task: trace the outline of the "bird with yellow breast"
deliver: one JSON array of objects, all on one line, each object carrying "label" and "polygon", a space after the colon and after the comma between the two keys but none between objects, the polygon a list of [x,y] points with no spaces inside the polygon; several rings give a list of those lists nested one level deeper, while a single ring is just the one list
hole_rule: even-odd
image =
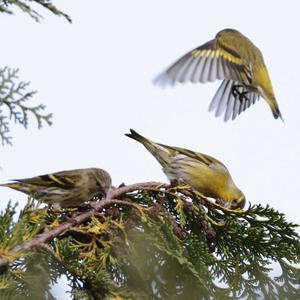
[{"label": "bird with yellow breast", "polygon": [[220,117],[224,112],[224,120],[234,119],[258,100],[260,96],[264,98],[269,105],[275,119],[279,118],[283,119],[276,100],[270,78],[261,52],[248,38],[238,31],[233,29],[225,29],[217,33],[216,37],[203,45],[192,50],[182,57],[156,78],[155,82],[162,85],[169,84],[191,82],[212,82],[219,78],[222,82],[211,102],[209,107],[209,111],[215,111],[215,115]]}]

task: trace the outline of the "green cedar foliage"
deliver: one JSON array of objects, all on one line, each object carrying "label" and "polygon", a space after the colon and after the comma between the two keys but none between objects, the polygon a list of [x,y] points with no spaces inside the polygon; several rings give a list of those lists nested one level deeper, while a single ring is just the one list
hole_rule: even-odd
[{"label": "green cedar foliage", "polygon": [[[44,247],[26,250],[19,248],[18,252],[11,251],[15,246],[32,239],[39,233],[53,230],[81,211],[55,212],[30,200],[17,219],[14,205],[9,204],[0,217],[0,256],[10,262],[9,270],[3,271],[0,280],[0,299],[19,299],[20,294],[33,298],[37,292],[42,299],[53,299],[49,287],[50,283],[57,282],[62,273],[67,276],[73,299],[226,299],[300,299],[300,271],[296,266],[300,261],[300,243],[295,224],[287,222],[284,215],[269,206],[252,205],[245,211],[229,211],[186,189],[162,186],[151,189],[138,189],[133,192],[122,195],[115,201],[93,214],[85,223],[75,225],[61,235],[52,237]],[[34,290],[37,272],[44,280],[38,291]],[[42,258],[41,252],[52,254]]]},{"label": "green cedar foliage", "polygon": [[[10,121],[13,121],[18,124],[23,125],[26,129],[28,125],[28,116],[30,112],[36,119],[38,124],[38,128],[41,128],[43,122],[51,125],[52,114],[42,114],[46,107],[42,104],[35,106],[28,106],[26,102],[37,92],[27,90],[29,83],[23,82],[18,82],[18,70],[14,70],[6,67],[0,69],[0,138],[2,145],[8,144],[12,145],[10,133]],[[13,14],[16,7],[17,8],[26,13],[36,21],[40,21],[42,18],[41,14],[35,9],[33,7],[42,7],[54,14],[58,16],[62,16],[71,23],[71,18],[66,14],[60,10],[49,0],[0,0],[0,13]]]},{"label": "green cedar foliage", "polygon": [[66,14],[60,10],[54,5],[53,6],[52,1],[48,0],[0,0],[0,13],[13,14],[14,12],[14,8],[18,8],[22,11],[27,14],[31,17],[36,21],[39,22],[42,18],[41,14],[36,11],[38,10],[33,9],[32,5],[37,6],[41,6],[43,7],[52,13],[58,16],[62,16],[67,19],[70,23],[72,22],[71,18]]},{"label": "green cedar foliage", "polygon": [[27,105],[27,102],[37,91],[27,91],[29,83],[21,81],[18,82],[18,70],[6,67],[0,70],[0,138],[2,145],[9,144],[11,145],[11,136],[9,135],[10,129],[10,123],[13,122],[20,125],[27,129],[28,125],[29,114],[32,114],[36,119],[38,128],[40,129],[44,123],[51,125],[52,114],[43,114],[45,107],[43,104],[32,106]]}]

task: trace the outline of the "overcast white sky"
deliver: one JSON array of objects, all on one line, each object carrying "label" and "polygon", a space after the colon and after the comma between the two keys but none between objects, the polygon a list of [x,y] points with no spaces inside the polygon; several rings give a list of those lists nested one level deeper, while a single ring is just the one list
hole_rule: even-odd
[{"label": "overcast white sky", "polygon": [[[33,122],[27,132],[20,127],[13,127],[13,147],[0,147],[1,183],[7,179],[28,177],[61,170],[88,167],[100,167],[110,172],[114,185],[152,180],[165,182],[166,178],[157,162],[142,146],[122,135],[131,128],[158,142],[179,146],[209,154],[221,160],[229,169],[235,181],[251,203],[269,204],[287,215],[289,221],[300,223],[299,211],[300,123],[299,55],[300,51],[299,32],[300,25],[298,1],[274,2],[254,0],[248,3],[230,0],[224,1],[135,0],[95,1],[79,1],[63,0],[53,2],[72,17],[73,25],[42,10],[45,19],[39,24],[21,12],[14,16],[0,15],[1,45],[0,67],[8,66],[20,69],[20,79],[31,82],[31,88],[39,91],[32,102],[47,104],[47,110],[54,113],[53,126],[37,131]],[[220,82],[205,84],[189,84],[163,90],[152,85],[153,78],[182,55],[212,38],[220,30],[228,27],[237,29],[250,38],[263,52],[277,98],[285,123],[274,119],[268,106],[262,99],[232,122],[225,123],[206,110]],[[25,204],[27,198],[20,193],[1,188],[1,209],[9,199],[18,200],[21,206]]]}]

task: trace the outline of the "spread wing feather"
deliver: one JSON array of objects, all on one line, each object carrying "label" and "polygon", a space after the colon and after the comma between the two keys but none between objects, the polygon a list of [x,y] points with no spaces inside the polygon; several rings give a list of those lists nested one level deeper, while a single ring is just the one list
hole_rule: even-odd
[{"label": "spread wing feather", "polygon": [[[244,111],[256,102],[259,98],[259,94],[254,91],[250,91],[246,86],[241,85],[241,83],[237,81],[227,80],[223,80],[222,84],[221,84],[213,98],[211,102],[209,107],[209,111],[215,111],[215,115],[218,117],[224,113],[224,120],[227,121],[230,119],[234,120],[240,113]],[[245,93],[245,97],[239,98],[234,96],[232,92],[233,86],[237,89],[240,94]]]},{"label": "spread wing feather", "polygon": [[241,57],[237,53],[229,52],[226,48],[222,48],[222,45],[216,44],[215,40],[211,40],[205,44],[191,51],[182,57],[156,78],[154,82],[162,85],[171,84],[178,82],[182,83],[190,81],[191,82],[202,82],[202,83],[215,81],[217,79],[225,80],[224,79],[243,82],[251,82],[251,73]]}]

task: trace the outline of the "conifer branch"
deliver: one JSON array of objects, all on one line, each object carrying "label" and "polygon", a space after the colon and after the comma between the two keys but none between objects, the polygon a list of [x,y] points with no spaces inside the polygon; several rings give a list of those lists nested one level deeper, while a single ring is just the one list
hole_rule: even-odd
[{"label": "conifer branch", "polygon": [[13,14],[13,10],[12,8],[16,7],[31,17],[36,21],[38,22],[43,18],[41,14],[39,13],[34,9],[32,7],[29,3],[34,3],[43,7],[52,13],[58,16],[63,16],[68,22],[72,23],[72,21],[70,17],[65,13],[60,10],[54,5],[52,4],[50,0],[3,0],[1,1],[0,2],[0,12],[9,14]]},{"label": "conifer branch", "polygon": [[23,82],[16,82],[18,79],[18,69],[12,69],[5,67],[4,69],[0,69],[0,139],[2,140],[2,144],[11,144],[11,138],[8,134],[10,130],[9,125],[9,121],[13,121],[15,123],[21,125],[27,130],[28,126],[29,114],[31,114],[36,118],[38,130],[40,129],[44,122],[50,126],[52,123],[52,114],[42,114],[46,107],[42,104],[34,106],[29,106],[25,103],[36,94],[36,91],[27,91],[29,83]]},{"label": "conifer branch", "polygon": [[[300,239],[295,229],[297,225],[286,221],[285,216],[269,206],[252,205],[246,210],[229,210],[207,199],[188,187],[175,186],[154,182],[146,182],[110,189],[106,198],[90,203],[92,208],[87,211],[78,210],[58,212],[36,206],[31,202],[25,207],[16,223],[11,220],[15,210],[10,205],[0,217],[0,249],[0,269],[4,275],[2,284],[10,283],[11,287],[2,290],[13,293],[13,284],[19,280],[11,280],[13,274],[19,274],[21,266],[32,257],[37,249],[47,253],[63,269],[63,273],[67,275],[74,297],[78,299],[101,299],[108,295],[142,299],[157,298],[161,294],[163,298],[176,299],[178,295],[183,295],[188,299],[256,299],[260,297],[267,299],[297,299],[300,295],[300,270],[294,266],[300,263]],[[283,273],[276,277],[268,275],[275,260]],[[218,280],[224,283],[224,289],[215,284]],[[156,289],[150,288],[155,283]]]},{"label": "conifer branch", "polygon": [[[52,229],[39,234],[31,239],[27,240],[20,244],[13,247],[9,252],[10,256],[11,255],[18,252],[23,253],[24,250],[28,250],[34,248],[45,248],[44,243],[70,231],[74,230],[76,226],[81,224],[90,218],[96,212],[98,212],[108,206],[115,204],[127,205],[132,203],[126,200],[114,199],[121,196],[124,194],[141,189],[146,189],[150,187],[154,188],[162,184],[158,183],[152,182],[147,182],[145,183],[139,183],[131,185],[119,187],[114,189],[110,191],[108,197],[98,202],[91,202],[90,204],[93,209],[86,212],[76,212],[73,217],[68,217],[67,221],[64,222]],[[0,270],[2,265],[6,263],[6,259],[0,257]]]}]

